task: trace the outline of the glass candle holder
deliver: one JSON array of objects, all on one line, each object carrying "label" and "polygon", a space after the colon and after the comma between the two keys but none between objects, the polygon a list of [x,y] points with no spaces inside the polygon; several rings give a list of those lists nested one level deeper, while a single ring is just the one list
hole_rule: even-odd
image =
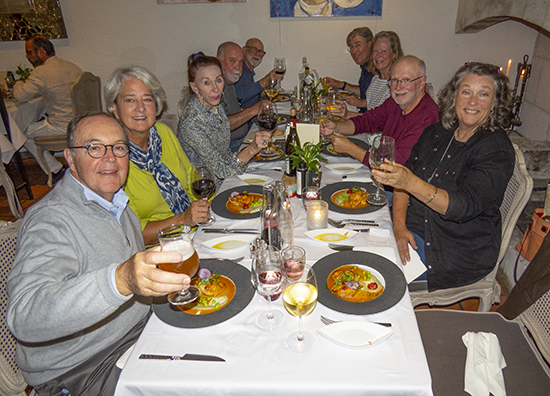
[{"label": "glass candle holder", "polygon": [[314,200],[307,203],[307,229],[310,230],[319,229],[323,229],[328,227],[328,203],[324,201],[318,200]]},{"label": "glass candle holder", "polygon": [[316,200],[321,200],[321,191],[319,187],[315,186],[310,186],[306,188],[305,188],[303,192],[302,193],[302,199],[305,211],[306,210],[307,212],[307,205],[309,201]]}]

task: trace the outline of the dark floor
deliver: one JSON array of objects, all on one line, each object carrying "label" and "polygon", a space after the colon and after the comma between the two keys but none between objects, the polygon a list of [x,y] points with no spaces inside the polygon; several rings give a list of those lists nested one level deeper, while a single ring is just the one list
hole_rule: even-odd
[{"label": "dark floor", "polygon": [[[47,185],[47,177],[33,158],[27,158],[23,160],[31,186],[34,197],[34,200],[29,200],[26,191],[23,189],[18,192],[18,195],[24,210],[25,210],[47,194],[51,190]],[[16,219],[10,211],[4,190],[0,188],[0,220],[9,221],[15,221]],[[479,304],[479,298],[471,298],[450,306],[437,308],[442,308],[469,311],[476,311]],[[16,186],[21,184],[22,181],[20,175],[17,174],[12,162],[7,167],[8,172],[12,178]],[[501,304],[507,296],[504,287],[501,296]],[[418,306],[417,309],[430,309],[429,305]],[[499,307],[499,304],[494,304],[491,310],[494,311]],[[63,158],[58,158],[61,162],[66,163]]]}]

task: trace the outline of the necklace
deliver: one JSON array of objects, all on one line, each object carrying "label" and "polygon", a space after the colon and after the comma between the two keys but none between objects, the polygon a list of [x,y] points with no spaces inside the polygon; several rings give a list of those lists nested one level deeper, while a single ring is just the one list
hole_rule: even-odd
[{"label": "necklace", "polygon": [[438,164],[434,170],[431,176],[427,179],[427,183],[430,183],[432,179],[437,171],[439,166],[443,160],[451,144],[455,138],[454,133],[446,148]]}]

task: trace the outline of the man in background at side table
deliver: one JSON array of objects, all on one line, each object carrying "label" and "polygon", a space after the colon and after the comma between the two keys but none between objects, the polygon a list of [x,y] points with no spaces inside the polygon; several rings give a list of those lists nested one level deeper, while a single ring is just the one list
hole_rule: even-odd
[{"label": "man in background at side table", "polygon": [[218,48],[217,53],[217,57],[220,61],[225,85],[222,100],[223,107],[225,111],[230,124],[231,138],[231,152],[238,152],[241,145],[247,135],[249,130],[248,121],[257,115],[259,106],[261,101],[249,107],[240,106],[237,97],[235,89],[235,83],[240,79],[242,74],[244,57],[242,48],[237,44],[233,42],[224,42]]},{"label": "man in background at side table", "polygon": [[265,55],[263,42],[256,38],[250,38],[246,43],[243,49],[245,59],[242,71],[242,76],[235,84],[236,93],[242,107],[246,108],[257,104],[260,100],[262,91],[266,86],[268,79],[282,79],[282,76],[280,76],[275,73],[275,69],[271,70],[268,74],[258,81],[254,81],[255,74],[254,69],[260,65]]},{"label": "man in background at side table", "polygon": [[[82,73],[81,69],[73,63],[63,60],[55,56],[55,50],[53,44],[46,38],[42,36],[34,36],[26,41],[25,48],[27,60],[36,68],[25,82],[20,81],[15,84],[13,91],[15,99],[20,102],[32,100],[37,95],[42,96],[45,108],[46,118],[30,125],[24,133],[28,139],[24,146],[33,156],[46,174],[46,169],[43,163],[38,159],[38,151],[33,139],[38,136],[59,135],[65,135],[67,126],[73,116],[73,112],[71,96],[71,87],[77,80]],[[64,166],[47,151],[43,154],[45,161],[52,172],[54,184],[63,176]]]},{"label": "man in background at side table", "polygon": [[70,169],[50,193],[27,211],[19,233],[15,260],[7,284],[9,299],[6,321],[17,342],[16,359],[26,381],[41,395],[99,396],[113,394],[121,371],[114,364],[137,340],[149,317],[152,297],[165,295],[189,285],[189,276],[158,270],[157,263],[181,263],[182,255],[174,252],[161,252],[156,248],[145,250],[139,221],[127,204],[128,198],[122,189],[128,170],[128,137],[118,122],[105,112],[78,116],[68,126],[68,148],[64,153]]}]

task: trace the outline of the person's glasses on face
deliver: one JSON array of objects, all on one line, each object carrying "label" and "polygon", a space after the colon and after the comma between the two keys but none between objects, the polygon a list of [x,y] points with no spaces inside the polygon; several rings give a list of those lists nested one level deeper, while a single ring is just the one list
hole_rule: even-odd
[{"label": "person's glasses on face", "polygon": [[27,56],[29,56],[34,52],[36,52],[36,49],[34,49],[27,51],[27,50],[25,51]]},{"label": "person's glasses on face", "polygon": [[354,45],[350,45],[348,48],[348,52],[352,52],[354,50],[360,49],[363,45],[362,43],[358,43]]},{"label": "person's glasses on face", "polygon": [[110,147],[112,151],[114,156],[118,158],[122,158],[128,155],[129,149],[128,144],[124,143],[119,143],[112,145],[94,144],[90,144],[83,146],[78,146],[70,147],[70,149],[86,149],[89,156],[95,159],[99,159],[103,158],[106,154],[109,147]]},{"label": "person's glasses on face", "polygon": [[264,50],[261,50],[255,47],[251,46],[246,46],[243,48],[248,48],[253,55],[258,55],[263,57],[266,53]]},{"label": "person's glasses on face", "polygon": [[423,77],[424,76],[420,76],[412,80],[408,78],[401,79],[393,78],[388,81],[388,86],[397,86],[400,82],[402,86],[403,85],[407,85],[407,86]]}]

